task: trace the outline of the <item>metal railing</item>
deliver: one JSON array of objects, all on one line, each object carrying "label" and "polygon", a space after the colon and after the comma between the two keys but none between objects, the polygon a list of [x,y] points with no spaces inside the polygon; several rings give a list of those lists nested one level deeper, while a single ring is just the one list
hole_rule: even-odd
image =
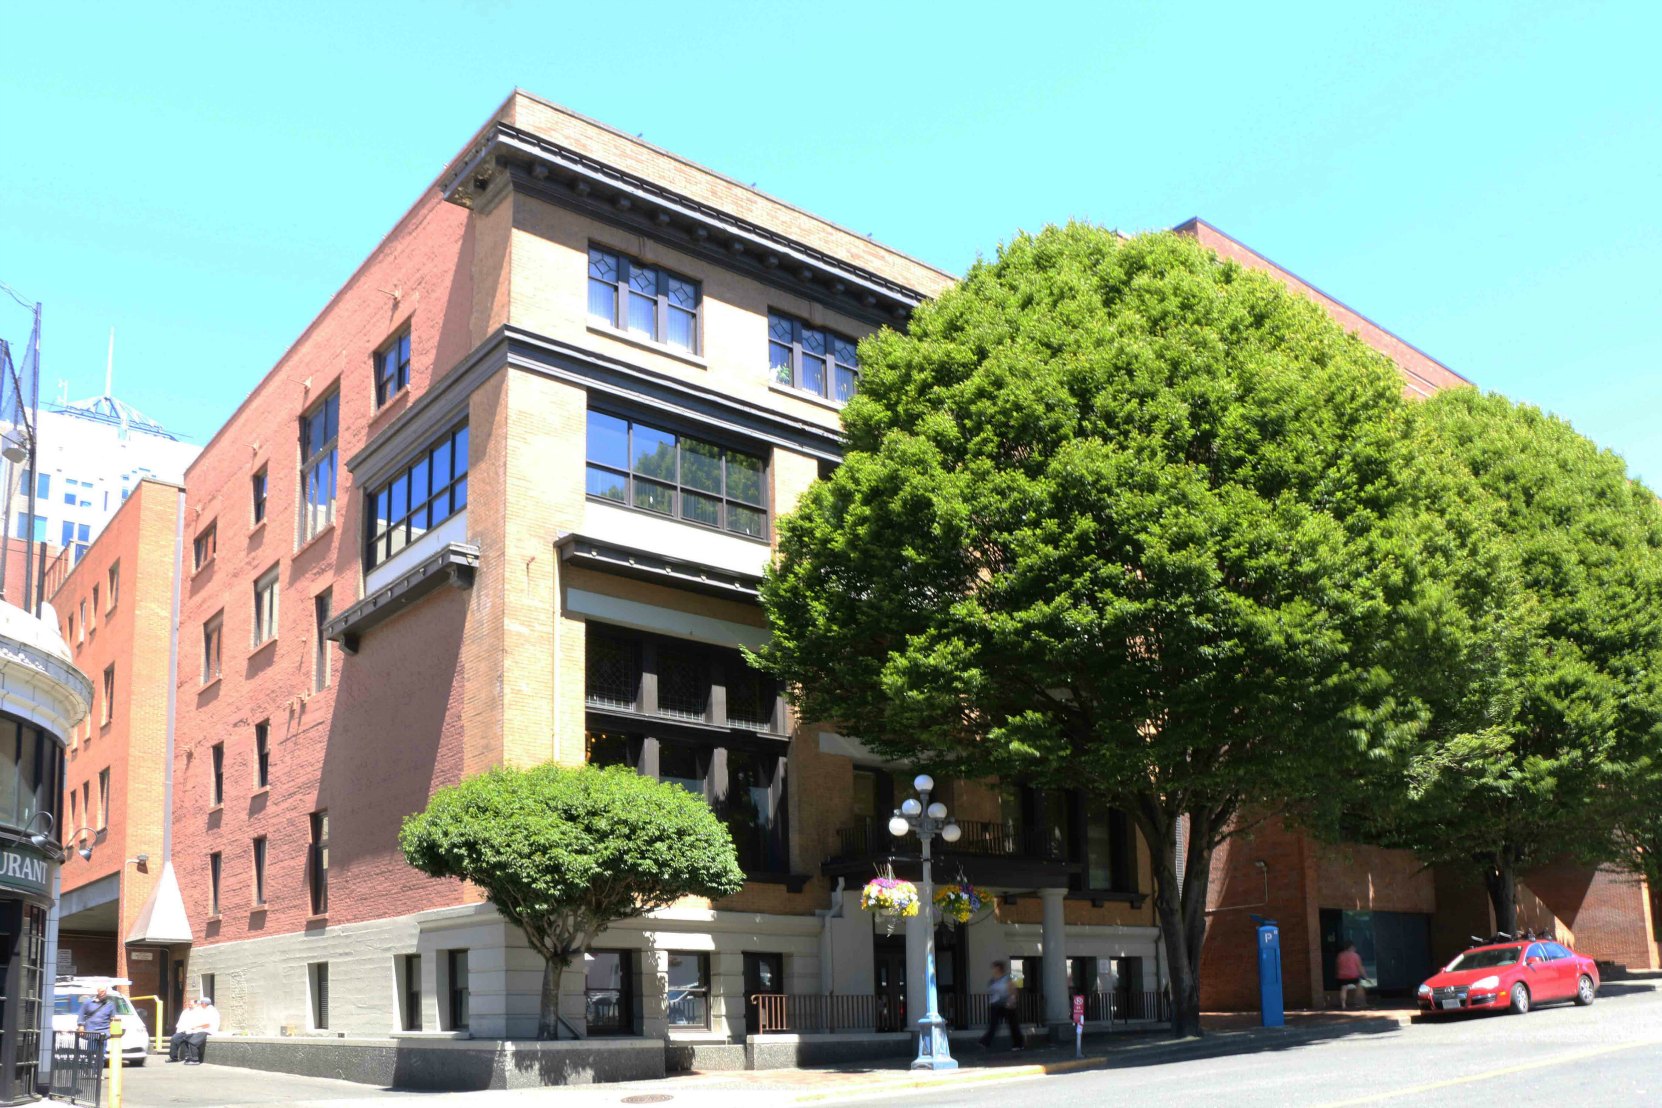
[{"label": "metal railing", "polygon": [[[106,1049],[111,1043],[102,1035],[90,1035],[75,1031],[59,1031],[54,1033],[51,1084],[51,1096],[57,1099],[65,1099],[77,1104],[97,1106],[102,1104]],[[113,1048],[119,1050],[121,1045],[117,1041]]]},{"label": "metal railing", "polygon": [[[890,1012],[890,997],[858,994],[826,995],[757,994],[749,998],[756,1008],[758,1028],[754,1034],[789,1033],[803,1034],[910,1030],[902,1013]],[[1170,1013],[1164,993],[1154,991],[1085,993],[1085,1022],[1097,1024],[1161,1023],[1169,1021]],[[990,1019],[990,996],[985,993],[960,995],[945,991],[940,997],[941,1015],[953,1029],[964,1030],[986,1027]],[[1023,1025],[1042,1026],[1046,1023],[1043,993],[1023,989],[1017,996],[1018,1018]]]},{"label": "metal railing", "polygon": [[[982,856],[1035,858],[1056,861],[1066,861],[1062,840],[1046,828],[1017,828],[999,821],[957,820],[961,835],[957,842],[940,848],[943,855],[955,853]],[[896,848],[886,825],[869,817],[852,826],[838,829],[838,857],[845,860],[894,854]]]},{"label": "metal railing", "polygon": [[826,1033],[874,1031],[889,1020],[880,1020],[880,998],[874,995],[815,995],[757,994],[752,997],[758,1016],[758,1034],[783,1032],[804,1033]]}]

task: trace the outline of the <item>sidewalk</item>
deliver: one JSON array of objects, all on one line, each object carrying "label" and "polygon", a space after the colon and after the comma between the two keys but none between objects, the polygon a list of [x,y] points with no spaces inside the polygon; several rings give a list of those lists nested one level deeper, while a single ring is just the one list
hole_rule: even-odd
[{"label": "sidewalk", "polygon": [[[1203,1015],[1204,1038],[1173,1040],[1166,1031],[1104,1033],[1085,1037],[1083,1058],[1075,1058],[1072,1043],[1013,1051],[1003,1038],[990,1052],[971,1045],[957,1049],[958,1070],[945,1072],[911,1071],[907,1060],[873,1062],[865,1065],[804,1069],[691,1074],[655,1081],[603,1086],[569,1087],[560,1090],[562,1101],[577,1104],[652,1103],[632,1098],[671,1096],[677,1108],[746,1108],[750,1105],[807,1104],[876,1099],[893,1100],[909,1092],[1034,1079],[1052,1074],[1153,1065],[1239,1053],[1286,1049],[1330,1038],[1396,1032],[1414,1015],[1407,1008],[1340,1012],[1289,1012],[1285,1028],[1263,1028],[1254,1013],[1219,1013]],[[494,1099],[466,1101],[467,1105],[514,1104],[525,1094],[541,1095],[546,1089],[489,1094]]]}]

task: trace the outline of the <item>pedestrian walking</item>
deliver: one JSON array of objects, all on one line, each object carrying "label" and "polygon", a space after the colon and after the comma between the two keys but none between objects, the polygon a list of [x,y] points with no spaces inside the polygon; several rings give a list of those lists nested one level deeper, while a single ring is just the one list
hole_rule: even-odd
[{"label": "pedestrian walking", "polygon": [[100,985],[93,995],[83,1000],[77,1012],[77,1028],[79,1033],[87,1037],[94,1056],[101,1061],[109,1035],[111,1023],[116,1014],[116,1004],[109,995],[107,987]]},{"label": "pedestrian walking", "polygon": [[1008,973],[1005,962],[993,962],[992,966],[993,976],[988,984],[989,1004],[989,1026],[980,1041],[983,1048],[990,1048],[1001,1023],[1008,1021],[1013,1051],[1024,1048],[1024,1038],[1020,1027],[1017,1002],[1018,990]]},{"label": "pedestrian walking", "polygon": [[1363,982],[1365,968],[1353,942],[1346,942],[1337,956],[1335,966],[1335,975],[1339,983],[1340,1009],[1349,1009],[1348,998],[1350,992],[1354,990],[1359,998],[1358,1008],[1365,1008],[1367,1004],[1367,996]]}]

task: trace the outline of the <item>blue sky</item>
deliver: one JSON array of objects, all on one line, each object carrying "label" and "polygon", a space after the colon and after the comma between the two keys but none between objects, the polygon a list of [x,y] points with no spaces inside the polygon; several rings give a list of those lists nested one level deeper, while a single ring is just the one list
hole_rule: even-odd
[{"label": "blue sky", "polygon": [[[44,394],[101,392],[108,327],[117,327],[116,392],[202,443],[514,85],[580,110],[957,273],[1016,230],[1078,216],[1132,231],[1202,216],[1481,384],[1564,415],[1654,484],[1662,484],[1662,218],[1662,87],[1653,50],[1662,32],[1662,4],[1191,4],[657,3],[357,2],[346,4],[9,4],[0,19],[0,146],[6,157],[0,213],[0,278],[45,305]],[[21,343],[29,316],[0,297],[0,335]]]}]

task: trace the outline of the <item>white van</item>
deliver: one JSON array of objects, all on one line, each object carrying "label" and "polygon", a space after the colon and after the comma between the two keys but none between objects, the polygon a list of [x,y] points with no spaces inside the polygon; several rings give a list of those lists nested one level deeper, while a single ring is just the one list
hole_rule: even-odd
[{"label": "white van", "polygon": [[150,1036],[144,1020],[125,995],[118,992],[117,988],[131,985],[128,979],[105,977],[71,977],[59,979],[54,986],[56,999],[52,1021],[53,1034],[76,1031],[80,1005],[101,986],[107,988],[116,1006],[116,1013],[122,1023],[120,1050],[124,1062],[135,1065],[143,1065],[149,1052]]}]

